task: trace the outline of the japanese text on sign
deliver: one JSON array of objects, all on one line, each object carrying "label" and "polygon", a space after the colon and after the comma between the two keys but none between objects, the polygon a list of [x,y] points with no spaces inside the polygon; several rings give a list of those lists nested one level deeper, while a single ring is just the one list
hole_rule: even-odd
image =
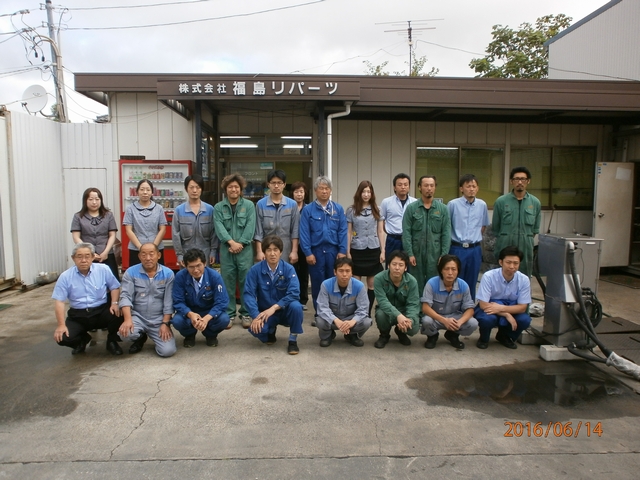
[{"label": "japanese text on sign", "polygon": [[338,82],[310,82],[298,81],[294,82],[276,81],[256,81],[252,82],[240,81],[230,81],[228,82],[221,82],[214,85],[210,83],[203,84],[198,82],[190,84],[185,82],[179,83],[178,88],[179,94],[188,95],[194,95],[202,94],[207,95],[230,96],[258,96],[273,95],[277,96],[298,95],[305,95],[305,93],[314,92],[323,93],[329,95],[334,95],[338,89]]}]

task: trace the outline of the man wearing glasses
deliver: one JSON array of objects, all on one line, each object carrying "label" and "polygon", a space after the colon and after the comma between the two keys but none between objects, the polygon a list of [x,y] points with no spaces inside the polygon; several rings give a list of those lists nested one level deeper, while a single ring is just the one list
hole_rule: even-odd
[{"label": "man wearing glasses", "polygon": [[260,262],[265,259],[262,249],[262,239],[268,235],[277,235],[283,243],[282,259],[291,264],[298,262],[298,234],[300,213],[294,200],[282,194],[286,184],[286,173],[282,170],[272,170],[266,175],[270,194],[257,202],[256,211],[257,218],[254,239],[256,246],[256,261]]},{"label": "man wearing glasses", "polygon": [[510,173],[510,181],[513,188],[510,193],[503,195],[496,200],[493,211],[492,228],[496,236],[495,252],[501,252],[506,246],[515,246],[524,253],[520,263],[520,271],[530,277],[532,273],[533,261],[533,248],[534,236],[539,233],[541,217],[541,203],[536,197],[528,193],[527,190],[531,177],[530,171],[525,167],[514,167]]}]

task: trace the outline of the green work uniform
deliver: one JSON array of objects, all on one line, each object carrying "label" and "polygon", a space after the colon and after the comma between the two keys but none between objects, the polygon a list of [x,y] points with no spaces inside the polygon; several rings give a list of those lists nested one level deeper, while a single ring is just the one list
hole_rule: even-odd
[{"label": "green work uniform", "polygon": [[385,270],[374,276],[374,291],[377,304],[375,314],[376,324],[381,334],[388,333],[394,325],[397,325],[397,319],[398,315],[403,314],[412,321],[412,328],[405,333],[410,336],[416,335],[420,328],[420,312],[421,306],[420,299],[420,295],[417,282],[414,277],[405,272],[398,287],[395,286],[390,277],[389,270]]},{"label": "green work uniform", "polygon": [[492,229],[496,236],[495,251],[496,261],[501,250],[508,246],[517,246],[524,254],[519,270],[530,277],[532,273],[533,263],[533,252],[534,236],[539,233],[541,218],[541,202],[534,196],[527,192],[522,200],[517,200],[513,191],[498,198],[495,202],[493,210]]},{"label": "green work uniform", "polygon": [[[232,319],[236,314],[236,284],[239,288],[241,303],[239,314],[243,316],[248,316],[248,311],[245,306],[243,293],[246,275],[253,264],[253,252],[252,243],[256,227],[256,212],[254,203],[240,196],[234,211],[227,198],[215,205],[214,217],[216,233],[220,241],[220,254],[221,274],[230,300],[226,311]],[[235,254],[229,252],[228,244],[229,240],[233,240],[244,245],[243,251]]]},{"label": "green work uniform", "polygon": [[409,271],[416,279],[421,293],[428,279],[438,275],[437,266],[439,258],[449,252],[451,241],[451,222],[448,209],[442,202],[434,200],[430,208],[426,209],[422,201],[418,200],[407,206],[403,218],[403,229],[402,238],[403,248],[410,257],[414,256],[416,260],[416,266],[410,266]]}]

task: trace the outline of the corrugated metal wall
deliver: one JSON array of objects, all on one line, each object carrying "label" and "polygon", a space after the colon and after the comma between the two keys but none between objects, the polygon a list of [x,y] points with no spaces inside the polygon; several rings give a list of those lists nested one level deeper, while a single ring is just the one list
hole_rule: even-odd
[{"label": "corrugated metal wall", "polygon": [[0,250],[0,283],[6,280],[11,280],[15,278],[14,246],[13,237],[12,218],[10,204],[10,176],[7,121],[4,117],[0,117]]},{"label": "corrugated metal wall", "polygon": [[640,19],[640,2],[636,0],[623,0],[549,45],[549,79],[623,80],[640,80],[640,30],[638,26]]}]

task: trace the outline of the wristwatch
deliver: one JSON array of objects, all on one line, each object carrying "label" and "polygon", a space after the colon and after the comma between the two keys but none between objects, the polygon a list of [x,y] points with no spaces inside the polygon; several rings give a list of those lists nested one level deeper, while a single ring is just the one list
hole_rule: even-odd
[{"label": "wristwatch", "polygon": [[162,322],[162,324],[168,327],[172,326],[171,325],[171,323],[169,322]]}]

